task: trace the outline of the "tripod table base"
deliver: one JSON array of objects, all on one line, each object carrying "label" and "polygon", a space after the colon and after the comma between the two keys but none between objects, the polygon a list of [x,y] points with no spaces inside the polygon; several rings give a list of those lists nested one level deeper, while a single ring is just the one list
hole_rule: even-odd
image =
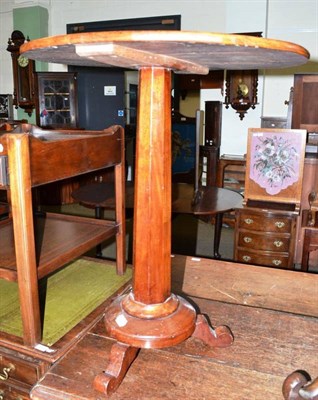
[{"label": "tripod table base", "polygon": [[105,319],[105,327],[110,336],[118,341],[112,347],[110,355],[109,363],[105,371],[95,377],[94,384],[95,389],[107,395],[111,394],[118,388],[130,366],[136,357],[140,348],[162,348],[176,345],[191,337],[197,338],[212,347],[226,347],[232,344],[233,338],[231,331],[225,326],[221,326],[214,329],[210,327],[206,318],[202,314],[197,315],[194,308],[185,300],[181,297],[173,295],[173,302],[177,301],[178,305],[172,313],[159,318],[143,317],[143,318],[127,313],[124,306],[127,299],[127,294],[115,300],[106,312]]}]

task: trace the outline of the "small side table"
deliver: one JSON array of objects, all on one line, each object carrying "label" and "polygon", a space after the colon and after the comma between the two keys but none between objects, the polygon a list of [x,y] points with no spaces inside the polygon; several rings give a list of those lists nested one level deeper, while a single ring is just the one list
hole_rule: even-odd
[{"label": "small side table", "polygon": [[[222,226],[223,214],[237,208],[242,206],[243,197],[234,191],[222,188],[208,186],[201,188],[196,204],[193,204],[194,194],[194,186],[186,183],[174,183],[172,186],[172,213],[181,214],[191,214],[205,216],[215,216],[214,246],[213,249],[214,258],[218,259],[221,258],[219,250]],[[102,208],[114,209],[115,205],[114,200],[114,190],[113,185],[107,182],[93,183],[80,187],[72,193],[73,199],[84,206],[94,208],[95,210],[95,218],[100,219],[102,216]],[[126,199],[125,203],[127,208],[134,209],[134,186],[130,183],[126,183]],[[97,257],[102,257],[101,245],[97,246]]]},{"label": "small side table", "polygon": [[194,74],[208,74],[209,70],[230,67],[242,69],[281,68],[304,64],[310,58],[307,50],[292,43],[244,35],[214,34],[204,32],[160,31],[107,31],[62,35],[34,40],[21,45],[20,53],[31,59],[73,65],[120,67],[139,70],[138,105],[136,144],[136,173],[134,193],[134,250],[133,265],[134,269],[132,291],[116,298],[105,312],[104,321],[107,332],[116,341],[112,347],[109,366],[94,379],[94,388],[108,396],[117,389],[140,348],[162,348],[174,346],[193,336],[197,337],[212,347],[226,347],[233,342],[232,332],[225,326],[212,329],[203,315],[197,315],[195,308],[185,299],[171,293],[171,153],[171,101],[172,71]]},{"label": "small side table", "polygon": [[304,210],[303,215],[302,222],[302,226],[304,230],[304,234],[303,249],[301,267],[301,271],[306,272],[308,271],[309,261],[310,252],[317,250],[318,250],[318,222],[316,218],[316,222],[314,226],[308,226],[308,210]]}]

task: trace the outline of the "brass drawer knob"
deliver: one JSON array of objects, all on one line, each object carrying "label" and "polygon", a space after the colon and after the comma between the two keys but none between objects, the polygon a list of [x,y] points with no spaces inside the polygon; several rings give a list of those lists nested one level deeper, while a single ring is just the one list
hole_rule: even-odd
[{"label": "brass drawer knob", "polygon": [[249,218],[245,218],[247,219],[244,219],[244,222],[249,225],[253,224],[254,223],[253,219]]},{"label": "brass drawer knob", "polygon": [[9,373],[15,369],[14,365],[10,363],[8,367],[4,367],[2,371],[2,373],[0,373],[0,380],[5,381],[9,379]]},{"label": "brass drawer knob", "polygon": [[275,226],[279,228],[280,229],[284,227],[285,227],[285,223],[282,221],[276,221],[275,224]]},{"label": "brass drawer knob", "polygon": [[275,259],[271,262],[276,266],[278,266],[282,264],[282,261],[280,260]]},{"label": "brass drawer knob", "polygon": [[246,262],[247,262],[251,261],[251,257],[247,255],[245,255],[241,258]]},{"label": "brass drawer knob", "polygon": [[252,242],[252,238],[248,237],[245,236],[243,239],[245,243],[251,243]]},{"label": "brass drawer knob", "polygon": [[274,244],[277,248],[281,248],[279,247],[283,246],[283,241],[277,240],[276,241],[275,239]]}]

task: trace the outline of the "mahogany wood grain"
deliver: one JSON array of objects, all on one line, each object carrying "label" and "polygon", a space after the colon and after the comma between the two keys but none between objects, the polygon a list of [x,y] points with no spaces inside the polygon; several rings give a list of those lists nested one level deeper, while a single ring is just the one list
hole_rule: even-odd
[{"label": "mahogany wood grain", "polygon": [[[11,212],[10,217],[0,222],[1,241],[0,254],[1,265],[0,270],[0,278],[18,282],[23,330],[24,345],[32,347],[41,342],[41,324],[39,304],[38,280],[62,267],[68,262],[80,256],[98,244],[112,236],[116,236],[117,252],[117,273],[123,274],[126,266],[125,247],[125,208],[124,191],[125,177],[124,154],[124,129],[116,125],[104,131],[45,131],[27,124],[22,124],[12,133],[7,133],[0,136],[1,149],[0,154],[8,157],[9,185],[3,188],[8,189]],[[33,208],[32,187],[90,172],[115,166],[115,182],[116,216],[115,221],[106,221],[48,213],[37,214]]]},{"label": "mahogany wood grain", "polygon": [[[264,202],[260,205],[248,206],[236,210],[235,235],[235,242],[234,257],[235,261],[274,267],[294,269],[294,257],[296,237],[296,227],[298,212],[285,210],[274,208],[275,203]],[[276,203],[283,206],[284,209],[284,203]],[[295,204],[291,204],[295,209]]]},{"label": "mahogany wood grain", "polygon": [[[120,275],[124,274],[126,269],[126,234],[125,211],[125,175],[126,177],[125,168],[125,157],[124,136],[122,136],[122,146],[121,144],[120,149],[121,154],[120,161],[115,167],[115,214],[116,212],[115,218],[117,226],[116,241],[116,249],[117,271]],[[124,135],[123,130],[121,135]]]},{"label": "mahogany wood grain", "polygon": [[[37,241],[34,248],[36,251],[36,266],[34,267],[38,278],[40,279],[81,255],[101,242],[118,233],[120,228],[116,222],[111,221],[88,219],[83,217],[73,216],[65,216],[60,214],[46,213],[35,218],[34,222]],[[1,247],[0,252],[0,257],[4,264],[0,268],[0,277],[8,280],[15,281],[19,279],[17,275],[17,265],[13,240],[14,237],[12,219],[0,222],[0,230],[4,237],[4,242],[7,246]]]},{"label": "mahogany wood grain", "polygon": [[181,292],[188,296],[201,297],[230,303],[275,310],[279,310],[290,313],[318,317],[318,311],[317,302],[313,301],[314,294],[318,292],[318,275],[305,273],[299,271],[275,269],[267,267],[258,267],[251,265],[221,261],[209,260],[202,258],[182,256],[178,255],[172,257],[172,289],[177,293]]},{"label": "mahogany wood grain", "polygon": [[171,290],[170,286],[171,222],[171,98],[170,94],[171,88],[171,72],[162,68],[143,68],[140,72],[139,82],[138,131],[136,139],[136,178],[134,200],[134,232],[133,265],[135,266],[133,279],[135,301],[146,304],[162,303],[170,296]]},{"label": "mahogany wood grain", "polygon": [[[310,192],[317,191],[318,185],[318,158],[309,158],[305,158],[304,171],[304,175],[302,192],[301,201],[301,209],[304,211],[310,209],[309,205],[308,198]],[[295,264],[301,264],[304,243],[305,225],[302,220],[301,215],[298,219],[297,230],[297,236],[295,256]],[[312,266],[318,266],[318,252],[312,252],[308,263]],[[313,205],[314,209],[317,209],[318,204],[316,199]]]},{"label": "mahogany wood grain", "polygon": [[308,271],[310,253],[318,250],[318,226],[314,227],[304,227],[304,232],[303,251],[301,267],[301,270],[305,272]]},{"label": "mahogany wood grain", "polygon": [[96,376],[94,380],[94,387],[100,392],[106,393],[106,395],[110,395],[117,389],[130,366],[136,357],[140,349],[136,347],[134,347],[121,343],[116,343],[111,349],[109,366],[106,370]]},{"label": "mahogany wood grain", "polygon": [[[62,130],[46,131],[27,124],[22,124],[13,132],[18,133],[32,133],[32,140],[30,140],[30,167],[32,171],[31,178],[32,186],[35,186],[68,178],[92,171],[113,166],[121,162],[121,151],[120,146],[114,145],[121,139],[122,131],[120,126],[114,126],[103,131],[71,131]],[[6,135],[2,135],[1,142],[3,148],[1,155],[7,155]],[[82,157],[88,147],[90,150],[86,157]],[[105,137],[107,137],[109,145],[104,147]],[[67,157],[66,154],[72,154],[72,157]]]},{"label": "mahogany wood grain", "polygon": [[[133,56],[128,66],[137,69],[150,66],[172,68],[169,56],[179,60],[172,66],[174,70],[193,73],[193,68],[198,64],[196,74],[202,73],[202,66],[211,69],[255,69],[288,67],[305,63],[309,57],[308,51],[302,47],[292,43],[283,41],[250,36],[204,32],[178,31],[114,31],[112,32],[97,32],[52,36],[31,41],[21,46],[20,52],[29,58],[43,61],[75,65],[98,66],[116,65],[120,67],[120,63],[112,54],[114,44],[126,47],[126,56],[122,57],[122,66],[127,69],[127,60],[131,53]],[[77,53],[77,45],[86,45],[95,46],[95,55],[81,56]],[[153,57],[141,57],[136,60],[131,48],[151,53]],[[103,61],[100,58],[101,49],[104,53]],[[168,55],[166,62],[161,58]],[[189,62],[194,64],[188,66]]]},{"label": "mahogany wood grain", "polygon": [[199,189],[199,197],[196,202],[191,202],[194,198],[195,195],[193,186],[188,184],[181,184],[172,184],[172,210],[176,213],[192,213],[196,215],[213,215],[226,212],[242,206],[242,196],[238,193],[231,190],[215,187],[203,187]]},{"label": "mahogany wood grain", "polygon": [[14,242],[18,282],[19,280],[19,293],[21,313],[23,329],[23,339],[26,345],[33,346],[41,341],[41,326],[40,311],[38,289],[37,264],[36,260],[32,204],[31,177],[29,145],[28,135],[24,134],[17,136],[8,135],[8,159],[10,175],[11,208],[13,221],[14,237]]}]

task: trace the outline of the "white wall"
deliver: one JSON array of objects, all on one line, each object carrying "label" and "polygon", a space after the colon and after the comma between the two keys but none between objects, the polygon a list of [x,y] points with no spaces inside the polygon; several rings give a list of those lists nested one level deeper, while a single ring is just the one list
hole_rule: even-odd
[{"label": "white wall", "polygon": [[[310,51],[313,61],[306,66],[287,70],[267,71],[263,82],[263,71],[260,71],[259,89],[258,96],[260,104],[253,110],[249,110],[242,122],[233,109],[223,110],[222,140],[221,153],[244,154],[246,150],[247,128],[260,126],[260,116],[287,116],[287,107],[283,102],[289,98],[290,88],[293,84],[293,77],[295,73],[311,72],[318,73],[318,0],[135,0],[51,0],[48,4],[50,19],[49,34],[53,35],[66,33],[66,23],[72,23],[154,16],[158,15],[181,14],[181,30],[197,30],[215,32],[239,32],[262,31],[266,37],[290,41],[304,46]],[[6,38],[10,36],[12,29],[12,14],[9,8],[38,4],[37,0],[0,0],[1,58],[0,92],[10,91],[12,87],[11,80],[11,66],[8,60],[8,54],[3,54],[6,44]],[[215,95],[220,96],[213,91],[209,93],[203,92],[201,98],[201,107],[207,99],[212,101]],[[64,70],[63,66],[54,65],[51,70]]]},{"label": "white wall", "polygon": [[0,0],[0,94],[13,94],[13,89],[12,66],[10,53],[6,51],[8,39],[9,39],[13,30],[12,0]]},{"label": "white wall", "polygon": [[310,62],[305,65],[300,67],[281,70],[273,70],[265,72],[265,81],[263,109],[264,115],[277,116],[281,116],[286,114],[286,106],[284,107],[284,103],[289,97],[289,91],[293,84],[293,75],[296,73],[318,73],[318,0],[275,0],[270,0],[268,7],[267,37],[293,42],[304,46],[311,54]]}]

